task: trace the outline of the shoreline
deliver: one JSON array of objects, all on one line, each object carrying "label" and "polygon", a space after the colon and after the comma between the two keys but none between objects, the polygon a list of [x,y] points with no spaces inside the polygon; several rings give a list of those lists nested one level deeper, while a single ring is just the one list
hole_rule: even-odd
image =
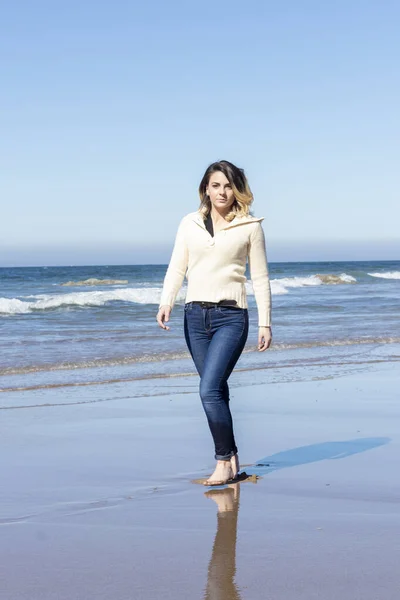
[{"label": "shoreline", "polygon": [[[258,373],[256,377],[261,377],[266,384],[312,378],[310,374],[316,369],[322,369],[327,377],[336,376],[340,373],[376,365],[380,363],[400,361],[400,343],[396,340],[389,343],[381,343],[377,341],[366,340],[362,344],[326,346],[326,352],[322,353],[322,347],[317,347],[318,354],[314,354],[314,348],[279,349],[273,348],[264,353],[260,353],[253,349],[243,353],[231,379],[234,385],[241,385],[241,379],[238,374]],[[55,369],[50,367],[24,373],[4,374],[0,377],[0,410],[12,408],[13,402],[8,406],[5,394],[10,394],[14,397],[20,393],[22,398],[29,392],[49,391],[66,388],[80,388],[126,384],[131,392],[136,385],[144,384],[139,394],[149,396],[145,389],[146,385],[150,388],[154,380],[156,386],[158,380],[174,380],[197,377],[192,360],[188,357],[183,359],[161,361],[162,369],[157,371],[157,361],[136,363],[124,360],[120,363],[113,362],[109,365]]]}]

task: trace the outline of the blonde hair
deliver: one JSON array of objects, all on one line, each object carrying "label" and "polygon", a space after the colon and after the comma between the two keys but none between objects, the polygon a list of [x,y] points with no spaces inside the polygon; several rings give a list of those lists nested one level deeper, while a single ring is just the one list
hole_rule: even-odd
[{"label": "blonde hair", "polygon": [[243,169],[237,167],[228,161],[222,160],[211,164],[207,169],[200,183],[199,188],[200,204],[199,211],[204,217],[208,215],[211,210],[211,202],[209,197],[206,192],[207,187],[211,175],[216,172],[222,172],[227,178],[231,186],[235,198],[230,211],[225,217],[228,222],[232,221],[235,217],[245,217],[250,215],[250,207],[253,201],[253,195]]}]

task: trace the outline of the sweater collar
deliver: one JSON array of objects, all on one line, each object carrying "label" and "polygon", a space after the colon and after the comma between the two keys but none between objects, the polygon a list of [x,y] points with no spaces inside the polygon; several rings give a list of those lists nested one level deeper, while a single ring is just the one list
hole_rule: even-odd
[{"label": "sweater collar", "polygon": [[[241,216],[236,216],[233,220],[220,230],[225,230],[241,225],[249,223],[257,222],[261,222],[265,217]],[[192,219],[199,225],[206,230],[203,215],[198,211],[192,214]]]}]

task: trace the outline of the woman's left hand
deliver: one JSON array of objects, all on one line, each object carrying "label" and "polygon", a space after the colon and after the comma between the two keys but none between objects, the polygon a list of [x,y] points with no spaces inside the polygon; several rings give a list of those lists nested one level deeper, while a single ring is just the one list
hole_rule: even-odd
[{"label": "woman's left hand", "polygon": [[266,349],[270,347],[272,339],[272,334],[271,327],[259,327],[258,340],[258,350],[261,352],[265,351]]}]

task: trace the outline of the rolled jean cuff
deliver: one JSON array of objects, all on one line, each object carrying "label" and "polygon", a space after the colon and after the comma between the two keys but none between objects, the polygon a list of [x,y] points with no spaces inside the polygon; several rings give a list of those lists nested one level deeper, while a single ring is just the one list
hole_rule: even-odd
[{"label": "rolled jean cuff", "polygon": [[231,458],[236,454],[237,454],[238,450],[237,449],[232,451],[227,455],[221,455],[215,454],[215,459],[217,460],[226,461],[230,461]]}]

